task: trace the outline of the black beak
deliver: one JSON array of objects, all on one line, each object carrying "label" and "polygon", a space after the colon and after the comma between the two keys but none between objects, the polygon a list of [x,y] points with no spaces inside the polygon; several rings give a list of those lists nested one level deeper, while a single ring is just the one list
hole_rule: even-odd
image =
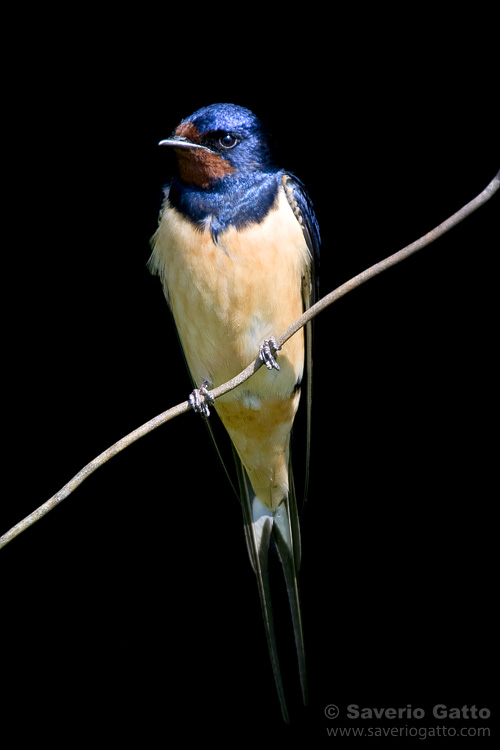
[{"label": "black beak", "polygon": [[170,138],[163,140],[158,143],[159,146],[168,146],[176,148],[185,149],[201,149],[206,151],[210,153],[215,153],[210,149],[203,145],[194,143],[183,136],[171,136]]}]

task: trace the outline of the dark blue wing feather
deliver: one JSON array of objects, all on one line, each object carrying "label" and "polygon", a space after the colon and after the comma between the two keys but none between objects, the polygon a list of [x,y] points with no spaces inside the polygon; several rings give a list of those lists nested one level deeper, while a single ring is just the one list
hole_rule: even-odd
[{"label": "dark blue wing feather", "polygon": [[[319,276],[318,272],[320,243],[320,233],[312,202],[302,182],[294,174],[286,173],[283,178],[283,183],[289,203],[302,229],[311,258],[309,277],[303,279],[303,299],[304,309],[308,309],[315,303],[319,290]],[[312,338],[313,320],[305,325],[305,392],[306,414],[306,451],[304,493],[304,504],[307,498],[309,480],[312,412]]]},{"label": "dark blue wing feather", "polygon": [[301,225],[312,260],[311,269],[312,294],[308,306],[315,302],[318,293],[320,246],[321,242],[319,226],[315,214],[312,202],[303,183],[294,175],[290,173],[285,173],[284,178],[284,184],[287,197],[298,220]]}]

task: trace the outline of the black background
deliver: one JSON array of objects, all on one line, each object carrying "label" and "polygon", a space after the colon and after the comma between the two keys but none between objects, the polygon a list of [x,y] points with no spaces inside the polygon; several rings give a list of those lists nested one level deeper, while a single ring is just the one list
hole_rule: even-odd
[{"label": "black background", "polygon": [[[433,705],[493,707],[489,685],[493,639],[493,401],[499,196],[437,242],[342,299],[316,319],[312,485],[303,523],[302,593],[310,684],[310,706],[301,708],[285,600],[279,621],[292,727],[282,724],[268,657],[254,577],[247,558],[238,504],[231,494],[200,419],[189,413],[154,431],[101,468],[56,509],[2,550],[2,656],[7,722],[65,747],[73,737],[156,746],[179,733],[189,740],[284,742],[301,737],[319,745],[329,726],[383,726],[382,722],[344,720],[346,705],[423,707],[429,720],[392,722],[395,726],[444,724],[431,718]],[[408,19],[390,41],[371,36],[371,21],[384,27],[384,19],[340,20],[315,40],[322,19],[275,30],[256,23],[241,40],[226,15],[202,18],[197,34],[193,17],[162,18],[160,10],[136,28],[134,19],[59,19],[65,30],[49,31],[58,18],[33,19],[29,36],[20,35],[5,93],[4,158],[5,215],[3,344],[5,492],[0,507],[1,534],[40,505],[101,451],[156,414],[186,398],[190,385],[159,283],[146,269],[163,186],[173,169],[173,155],[157,147],[185,115],[216,100],[248,106],[266,122],[281,146],[284,166],[306,182],[322,230],[321,295],[425,233],[479,193],[493,177],[500,164],[494,114],[496,95],[481,71],[493,65],[487,43],[479,57],[461,37],[443,40],[444,29],[407,45]],[[330,722],[323,711],[331,702],[340,706],[341,718]],[[479,41],[479,32],[469,28],[467,40]],[[477,722],[455,721],[448,726],[477,726]]]}]

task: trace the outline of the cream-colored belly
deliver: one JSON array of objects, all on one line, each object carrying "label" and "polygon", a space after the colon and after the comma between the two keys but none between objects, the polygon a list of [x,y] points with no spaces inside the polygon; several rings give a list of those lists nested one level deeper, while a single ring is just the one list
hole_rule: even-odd
[{"label": "cream-colored belly", "polygon": [[[240,230],[230,228],[219,237],[217,246],[212,240],[209,230],[199,231],[183,219],[176,210],[166,206],[155,238],[152,265],[161,275],[191,373],[197,385],[206,380],[215,387],[230,379],[255,359],[263,339],[280,335],[302,312],[302,279],[307,269],[308,253],[302,231],[281,188],[276,207],[262,223]],[[289,395],[303,371],[303,336],[301,331],[288,341],[279,354],[280,372],[259,371],[248,383],[248,389],[284,396]]]},{"label": "cream-colored belly", "polygon": [[[155,238],[151,267],[161,275],[192,377],[198,385],[205,379],[214,387],[228,381],[254,360],[264,339],[281,334],[303,311],[302,282],[308,268],[309,255],[301,228],[281,188],[276,205],[263,222],[242,230],[228,229],[219,238],[216,246],[208,229],[197,231],[172,208],[166,206]],[[302,377],[304,364],[304,343],[302,329],[286,343],[278,355],[279,371],[262,368],[244,384],[216,401],[215,407],[229,434],[246,469],[256,495],[269,508],[275,511],[288,492],[288,458],[290,433],[299,400],[295,386]]]}]

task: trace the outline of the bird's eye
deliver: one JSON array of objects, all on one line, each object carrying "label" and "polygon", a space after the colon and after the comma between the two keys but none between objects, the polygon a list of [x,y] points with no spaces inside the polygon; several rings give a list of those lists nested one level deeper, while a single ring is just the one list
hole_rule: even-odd
[{"label": "bird's eye", "polygon": [[227,133],[219,138],[219,144],[223,147],[227,149],[233,148],[238,142],[236,137],[230,133]]}]

